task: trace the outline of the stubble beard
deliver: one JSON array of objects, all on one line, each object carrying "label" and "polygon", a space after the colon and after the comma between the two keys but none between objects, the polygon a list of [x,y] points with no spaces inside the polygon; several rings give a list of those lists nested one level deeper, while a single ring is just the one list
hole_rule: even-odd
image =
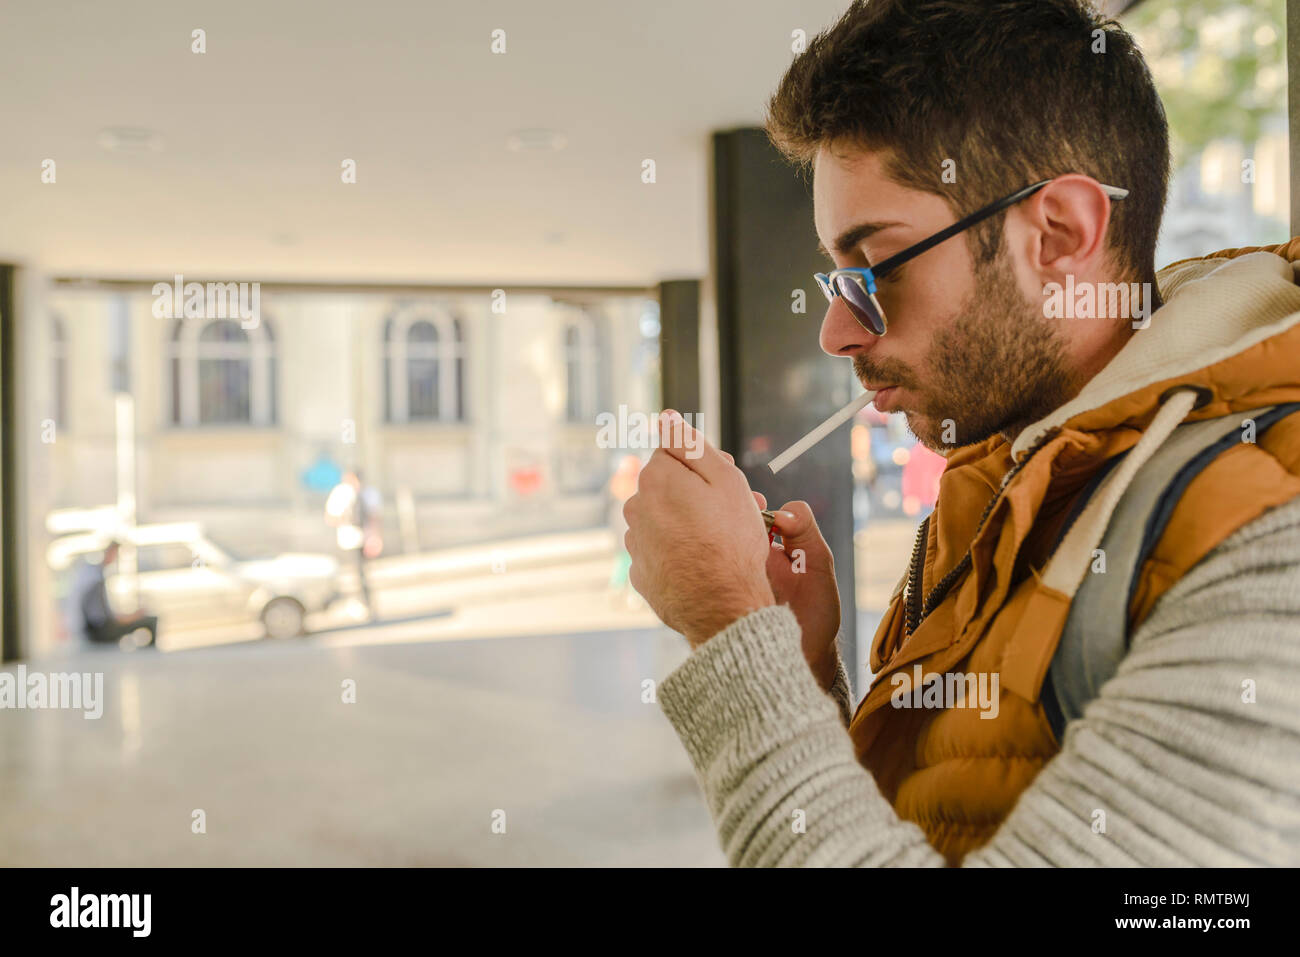
[{"label": "stubble beard", "polygon": [[1041,304],[1027,301],[1019,288],[1004,250],[993,264],[979,269],[977,289],[931,338],[922,375],[899,378],[875,374],[878,369],[862,356],[854,357],[854,368],[860,380],[897,382],[908,390],[911,408],[902,408],[908,429],[923,446],[944,455],[960,447],[979,443],[998,433],[1012,442],[1021,429],[1065,404],[1078,390],[1059,328],[1043,314]]}]

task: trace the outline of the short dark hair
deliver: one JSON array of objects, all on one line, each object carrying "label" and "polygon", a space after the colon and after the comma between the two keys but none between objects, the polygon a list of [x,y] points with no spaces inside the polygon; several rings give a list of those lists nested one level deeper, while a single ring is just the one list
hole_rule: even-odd
[{"label": "short dark hair", "polygon": [[[1075,171],[1131,192],[1114,206],[1108,238],[1118,267],[1143,279],[1152,278],[1157,237],[1166,197],[1170,163],[1166,116],[1149,71],[1133,38],[1114,19],[1104,19],[1082,0],[855,0],[836,24],[816,36],[793,62],[769,102],[766,125],[770,140],[788,159],[807,170],[821,147],[845,145],[884,151],[886,175],[901,185],[943,196],[960,216],[1030,183]],[[1002,244],[1001,215],[969,232],[978,261],[993,260]],[[943,182],[945,159],[955,161],[956,184]]]}]

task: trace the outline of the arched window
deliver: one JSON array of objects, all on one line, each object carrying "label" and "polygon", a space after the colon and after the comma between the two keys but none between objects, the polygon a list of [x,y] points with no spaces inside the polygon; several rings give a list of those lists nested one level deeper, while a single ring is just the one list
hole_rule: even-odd
[{"label": "arched window", "polygon": [[423,422],[465,422],[464,379],[465,342],[462,320],[436,309],[408,307],[387,320],[384,327],[385,375],[385,421],[392,423]]},{"label": "arched window", "polygon": [[426,320],[419,320],[409,326],[406,337],[407,390],[408,394],[407,411],[409,421],[438,419],[440,358],[438,332],[433,323]]},{"label": "arched window", "polygon": [[171,340],[171,421],[177,425],[240,425],[268,426],[276,423],[274,336],[270,323],[263,317],[256,326],[247,329],[234,319],[176,320],[173,326]]},{"label": "arched window", "polygon": [[584,313],[566,322],[564,330],[564,353],[566,392],[566,421],[573,423],[594,423],[599,403],[599,347],[598,332],[594,318]]},{"label": "arched window", "polygon": [[51,398],[53,409],[53,420],[58,428],[66,430],[68,422],[67,340],[65,326],[61,317],[56,315],[51,317],[50,338],[50,357],[52,365]]}]

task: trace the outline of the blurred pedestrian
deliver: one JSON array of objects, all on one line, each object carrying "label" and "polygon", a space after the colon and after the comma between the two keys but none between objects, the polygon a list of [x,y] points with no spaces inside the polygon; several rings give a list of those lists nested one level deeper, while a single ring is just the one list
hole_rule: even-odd
[{"label": "blurred pedestrian", "polygon": [[904,514],[910,517],[917,518],[929,513],[934,507],[937,501],[940,480],[947,463],[946,457],[927,448],[918,442],[908,451],[908,457],[903,469],[901,480]]},{"label": "blurred pedestrian", "polygon": [[[82,563],[73,587],[73,596],[84,634],[89,641],[96,643],[117,642],[123,649],[156,645],[158,618],[139,610],[127,615],[118,615],[112,609],[108,596],[105,577],[107,568],[117,560],[120,548],[118,541],[112,541],[106,546],[100,564]],[[148,632],[148,640],[141,642],[133,637],[142,629]]]},{"label": "blurred pedestrian", "polygon": [[366,562],[382,553],[381,519],[382,497],[376,488],[364,484],[360,470],[349,470],[331,491],[325,504],[325,521],[335,529],[338,547],[346,553],[354,553],[359,591],[367,620],[374,620],[374,609],[366,571]]},{"label": "blurred pedestrian", "polygon": [[623,514],[623,504],[635,494],[642,463],[636,454],[628,454],[621,459],[609,482],[608,489],[610,497],[609,512],[609,524],[615,535],[616,557],[609,584],[611,592],[616,599],[620,597],[630,606],[640,602],[630,585],[629,576],[631,558],[625,546],[624,537],[627,531],[627,524]]}]

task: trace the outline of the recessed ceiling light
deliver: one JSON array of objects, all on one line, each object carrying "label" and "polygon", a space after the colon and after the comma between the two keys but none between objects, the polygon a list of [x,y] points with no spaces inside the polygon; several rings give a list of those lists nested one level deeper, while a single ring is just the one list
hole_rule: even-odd
[{"label": "recessed ceiling light", "polygon": [[567,141],[563,134],[553,130],[543,129],[526,129],[512,132],[507,137],[506,144],[508,149],[514,152],[554,152],[563,149]]},{"label": "recessed ceiling light", "polygon": [[158,133],[149,129],[126,127],[110,127],[99,132],[98,141],[102,148],[112,152],[137,153],[159,152],[162,148],[162,140]]}]

